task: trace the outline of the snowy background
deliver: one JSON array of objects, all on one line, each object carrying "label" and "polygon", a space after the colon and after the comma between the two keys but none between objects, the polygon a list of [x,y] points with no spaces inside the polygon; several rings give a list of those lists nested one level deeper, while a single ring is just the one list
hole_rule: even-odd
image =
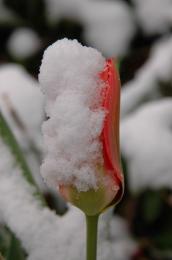
[{"label": "snowy background", "polygon": [[[84,45],[95,47],[106,57],[115,57],[119,65],[122,86],[121,99],[121,154],[126,183],[125,194],[122,201],[117,207],[104,214],[100,220],[98,260],[109,260],[172,259],[172,109],[172,0],[24,0],[0,0],[0,153],[0,259],[15,260],[48,260],[84,260],[85,230],[83,216],[78,210],[64,203],[54,190],[49,190],[40,177],[40,165],[42,158],[42,144],[41,125],[45,117],[43,110],[44,100],[39,88],[37,79],[44,49],[58,39],[66,37],[72,39],[76,38]],[[9,129],[11,130],[20,145],[21,151],[14,149],[14,140]],[[17,162],[22,153],[27,161],[21,164]]]}]

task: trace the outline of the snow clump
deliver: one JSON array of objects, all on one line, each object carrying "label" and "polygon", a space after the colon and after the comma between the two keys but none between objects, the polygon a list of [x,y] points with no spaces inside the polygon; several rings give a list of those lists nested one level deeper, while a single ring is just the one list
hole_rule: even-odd
[{"label": "snow clump", "polygon": [[41,42],[38,35],[32,29],[23,27],[14,31],[11,35],[7,44],[7,46],[8,50],[13,57],[20,59],[24,59],[30,57],[30,56],[35,54],[40,48],[41,44]]},{"label": "snow clump", "polygon": [[47,121],[43,123],[43,128],[44,142],[46,149],[46,155],[43,163],[41,169],[42,176],[49,185],[56,187],[59,185],[72,185],[76,187],[78,191],[86,191],[92,188],[97,189],[99,180],[97,173],[98,173],[97,164],[103,163],[102,148],[99,138],[102,131],[105,112],[101,105],[101,97],[100,93],[105,84],[99,79],[99,74],[104,68],[105,64],[105,60],[99,52],[95,49],[83,46],[76,40],[63,39],[56,42],[45,51],[42,63],[40,70],[39,79],[42,91],[45,95]]}]

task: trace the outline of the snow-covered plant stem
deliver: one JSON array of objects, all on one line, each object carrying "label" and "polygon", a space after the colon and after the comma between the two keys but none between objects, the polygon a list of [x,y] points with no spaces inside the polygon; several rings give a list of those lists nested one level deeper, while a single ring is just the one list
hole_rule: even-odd
[{"label": "snow-covered plant stem", "polygon": [[96,260],[97,256],[97,239],[98,227],[98,223],[99,215],[91,216],[85,215],[86,219],[87,231],[87,251],[86,260]]}]

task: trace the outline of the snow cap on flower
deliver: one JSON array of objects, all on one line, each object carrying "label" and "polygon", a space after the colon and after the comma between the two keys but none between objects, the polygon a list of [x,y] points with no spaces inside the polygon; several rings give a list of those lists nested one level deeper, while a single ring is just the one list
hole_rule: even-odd
[{"label": "snow cap on flower", "polygon": [[46,149],[46,156],[43,164],[41,170],[42,175],[49,184],[57,187],[58,184],[68,185],[72,184],[80,191],[85,191],[91,188],[97,189],[96,165],[95,161],[102,162],[102,146],[99,137],[102,130],[105,113],[104,109],[99,106],[100,98],[100,93],[103,86],[102,82],[99,77],[99,74],[103,69],[105,65],[105,60],[99,52],[92,48],[84,47],[75,40],[62,39],[56,42],[45,51],[40,71],[39,79],[43,93],[45,94],[46,104],[46,111],[49,118],[43,125],[43,132]]}]

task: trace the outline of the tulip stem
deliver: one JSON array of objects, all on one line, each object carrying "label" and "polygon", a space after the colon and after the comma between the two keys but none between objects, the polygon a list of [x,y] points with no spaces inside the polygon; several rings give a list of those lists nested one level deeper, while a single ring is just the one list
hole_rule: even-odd
[{"label": "tulip stem", "polygon": [[99,215],[91,216],[86,215],[87,234],[87,260],[96,260],[97,256],[97,233],[98,221]]}]

